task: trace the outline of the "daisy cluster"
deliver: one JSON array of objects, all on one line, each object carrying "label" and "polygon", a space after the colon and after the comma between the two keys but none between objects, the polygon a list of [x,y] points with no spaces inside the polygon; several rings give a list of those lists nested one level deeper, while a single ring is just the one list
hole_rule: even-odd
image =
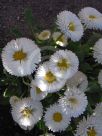
[{"label": "daisy cluster", "polygon": [[[52,136],[56,135],[49,132],[60,132],[72,129],[71,130],[75,136],[102,136],[102,103],[99,103],[94,110],[92,108],[91,115],[87,115],[89,104],[87,95],[89,88],[88,83],[88,79],[87,75],[82,72],[80,66],[80,61],[79,57],[76,52],[67,47],[72,42],[76,44],[75,42],[79,42],[83,36],[85,29],[102,30],[102,14],[94,8],[89,7],[85,7],[79,12],[78,16],[73,13],[69,11],[63,11],[58,14],[56,23],[58,30],[52,33],[51,31],[47,30],[35,34],[35,41],[27,38],[20,38],[9,41],[3,49],[1,54],[2,62],[4,68],[10,75],[15,76],[22,79],[27,78],[29,82],[23,82],[29,87],[26,97],[22,97],[14,96],[10,97],[11,112],[13,120],[24,130],[29,130],[33,129],[35,125],[41,123],[41,120],[45,124],[43,129],[47,128],[45,133],[41,136]],[[102,37],[95,44],[92,48],[92,55],[96,63],[102,64]],[[46,60],[43,59],[42,50],[40,43],[46,43],[47,41],[50,46],[50,42],[54,44],[54,54],[51,53]],[[99,73],[98,80],[100,87],[102,87],[102,69]],[[73,121],[76,127],[77,126],[76,130],[72,127]],[[49,46],[46,47],[49,49]]]}]

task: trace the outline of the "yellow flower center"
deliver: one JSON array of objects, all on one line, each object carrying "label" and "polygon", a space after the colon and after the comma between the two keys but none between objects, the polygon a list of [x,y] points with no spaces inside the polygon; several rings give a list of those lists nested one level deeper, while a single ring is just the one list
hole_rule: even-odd
[{"label": "yellow flower center", "polygon": [[70,22],[68,26],[68,29],[71,31],[75,31],[75,24],[72,22]]},{"label": "yellow flower center", "polygon": [[29,118],[32,114],[33,110],[28,107],[25,107],[24,110],[21,111],[22,115],[25,117]]},{"label": "yellow flower center", "polygon": [[59,36],[56,40],[55,40],[57,45],[64,46],[66,46],[64,45],[68,42],[67,41],[64,35]]},{"label": "yellow flower center", "polygon": [[42,93],[41,89],[37,87],[36,88],[36,93],[38,94]]},{"label": "yellow flower center", "polygon": [[94,15],[90,15],[89,18],[89,19],[93,20],[96,19],[96,16]]},{"label": "yellow flower center", "polygon": [[78,102],[79,101],[75,98],[71,97],[70,99],[69,97],[69,101],[70,101],[72,105],[76,105]]},{"label": "yellow flower center", "polygon": [[61,122],[62,120],[62,114],[58,112],[57,112],[53,114],[53,120],[56,122]]},{"label": "yellow flower center", "polygon": [[87,135],[90,136],[97,136],[97,134],[94,128],[88,128]]},{"label": "yellow flower center", "polygon": [[50,83],[54,82],[55,80],[56,82],[56,76],[55,78],[54,74],[50,71],[46,73],[44,78],[45,78],[46,81]]},{"label": "yellow flower center", "polygon": [[27,53],[23,52],[22,48],[21,50],[15,52],[13,55],[14,60],[17,61],[25,60],[27,56]]},{"label": "yellow flower center", "polygon": [[49,37],[49,33],[47,32],[43,32],[42,35],[43,38],[48,37]]},{"label": "yellow flower center", "polygon": [[51,34],[50,31],[47,31],[45,30],[43,31],[39,34],[37,36],[39,40],[45,40],[49,39]]},{"label": "yellow flower center", "polygon": [[63,43],[64,41],[64,36],[62,36],[57,40]]},{"label": "yellow flower center", "polygon": [[57,65],[61,70],[65,70],[69,68],[70,66],[70,65],[67,61],[66,59],[62,59],[58,61]]}]

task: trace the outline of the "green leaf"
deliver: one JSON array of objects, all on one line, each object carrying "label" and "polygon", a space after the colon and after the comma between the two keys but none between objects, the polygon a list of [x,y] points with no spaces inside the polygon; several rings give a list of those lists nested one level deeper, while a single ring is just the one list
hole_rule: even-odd
[{"label": "green leaf", "polygon": [[44,134],[46,134],[48,130],[47,129],[43,120],[42,118],[37,124],[37,126],[39,129],[44,131]]},{"label": "green leaf", "polygon": [[84,62],[82,63],[80,63],[80,68],[85,74],[86,72],[87,70],[88,72],[93,70],[92,66],[88,63]]},{"label": "green leaf", "polygon": [[91,81],[90,81],[88,86],[89,88],[88,94],[89,93],[98,93],[102,92],[102,90],[97,82],[98,81],[93,81],[95,80]]},{"label": "green leaf", "polygon": [[92,35],[86,43],[87,45],[92,46],[94,45],[97,40],[98,42],[98,39],[102,38],[102,34],[93,32],[93,34]]},{"label": "green leaf", "polygon": [[26,9],[24,13],[25,19],[25,20],[28,24],[29,26],[33,26],[34,25],[34,21],[32,11],[29,7],[28,9]]},{"label": "green leaf", "polygon": [[37,37],[35,35],[35,33],[37,33],[41,31],[41,29],[40,25],[38,27],[38,23],[39,24],[41,24],[37,22],[37,18],[36,20],[33,15],[32,10],[31,8],[27,8],[24,13],[24,17],[27,24],[28,24],[28,28],[29,27],[33,37]]},{"label": "green leaf", "polygon": [[88,102],[91,106],[95,106],[97,102],[98,104],[100,102],[102,97],[101,98],[102,93],[100,96],[100,93],[87,93],[88,101]]}]

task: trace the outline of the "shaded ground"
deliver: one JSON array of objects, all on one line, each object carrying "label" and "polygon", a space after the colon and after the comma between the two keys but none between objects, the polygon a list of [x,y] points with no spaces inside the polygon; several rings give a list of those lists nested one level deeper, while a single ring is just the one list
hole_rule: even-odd
[{"label": "shaded ground", "polygon": [[[29,7],[33,10],[33,15],[42,26],[44,28],[51,28],[54,22],[55,22],[56,16],[58,12],[67,9],[65,10],[70,10],[75,13],[79,13],[77,12],[83,7],[87,6],[91,6],[96,8],[100,11],[102,12],[102,0],[0,0],[0,46],[2,47],[9,41],[13,38],[15,38],[11,35],[10,31],[13,27],[17,26],[21,31],[23,36],[30,37],[31,37],[31,35],[30,30],[29,30],[27,25],[24,20],[24,10]],[[30,134],[23,131],[18,127],[16,126],[15,125],[11,117],[10,111],[10,107],[7,106],[7,107],[0,105],[0,136],[25,136],[23,135],[29,136],[27,135],[32,136],[32,133],[30,133]],[[35,135],[35,130],[33,130],[33,136],[38,136],[38,132],[37,131]]]},{"label": "shaded ground", "polygon": [[13,38],[14,38],[10,33],[10,29],[11,29],[16,26],[21,30],[23,36],[27,36],[30,37],[30,32],[26,23],[25,24],[23,13],[24,15],[24,10],[29,7],[33,10],[33,14],[35,18],[36,18],[39,23],[40,24],[45,28],[50,28],[54,22],[56,18],[57,13],[60,11],[65,10],[65,9],[70,10],[75,13],[79,13],[77,12],[83,7],[87,6],[91,6],[96,8],[100,11],[102,11],[102,0],[0,0],[0,46],[3,46],[9,41]]}]

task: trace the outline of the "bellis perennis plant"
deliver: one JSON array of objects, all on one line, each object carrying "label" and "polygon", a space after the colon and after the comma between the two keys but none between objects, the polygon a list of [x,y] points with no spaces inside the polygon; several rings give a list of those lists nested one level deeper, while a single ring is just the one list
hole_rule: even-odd
[{"label": "bellis perennis plant", "polygon": [[36,28],[30,20],[34,20],[28,18],[32,16],[27,16],[26,20],[29,21],[28,23],[32,29],[33,38],[27,38],[23,37],[12,40],[3,48],[1,54],[2,64],[3,68],[1,74],[1,79],[0,83],[4,89],[3,94],[3,100],[9,100],[11,107],[11,114],[13,119],[22,129],[30,131],[32,129],[36,126],[36,128],[40,135],[45,136],[55,136],[60,133],[61,136],[102,136],[102,119],[101,115],[102,111],[102,104],[101,106],[102,98],[102,34],[102,13],[91,7],[86,7],[81,9],[77,15],[67,10],[59,12],[56,18],[56,27],[50,31],[50,29],[42,30]]}]

